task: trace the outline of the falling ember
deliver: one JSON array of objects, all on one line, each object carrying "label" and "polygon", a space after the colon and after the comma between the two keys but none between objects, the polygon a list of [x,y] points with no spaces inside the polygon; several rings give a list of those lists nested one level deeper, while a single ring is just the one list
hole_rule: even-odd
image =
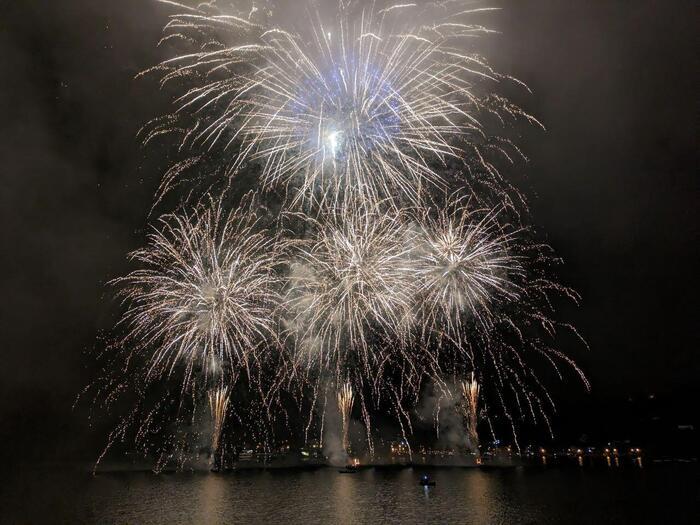
[{"label": "falling ember", "polygon": [[208,397],[211,415],[213,423],[211,445],[211,460],[216,466],[216,457],[220,444],[220,440],[226,416],[227,409],[229,404],[229,387],[220,387],[213,389],[208,392]]},{"label": "falling ember", "polygon": [[347,381],[339,388],[337,395],[338,408],[341,414],[342,428],[342,447],[346,454],[349,452],[349,427],[350,417],[354,401],[354,394],[351,382]]},{"label": "falling ember", "polygon": [[477,427],[478,423],[478,404],[480,388],[479,384],[472,371],[470,379],[464,380],[461,383],[463,400],[462,409],[471,450],[478,456],[479,454],[479,440]]}]

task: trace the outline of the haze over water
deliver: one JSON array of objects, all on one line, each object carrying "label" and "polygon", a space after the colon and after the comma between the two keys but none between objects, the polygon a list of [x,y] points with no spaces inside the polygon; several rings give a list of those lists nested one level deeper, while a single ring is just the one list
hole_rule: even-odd
[{"label": "haze over water", "polygon": [[[42,523],[156,524],[227,524],[246,523],[303,524],[348,523],[452,523],[489,524],[592,523],[598,525],[618,523],[697,523],[698,470],[696,465],[654,465],[643,469],[559,468],[518,467],[489,470],[451,468],[412,468],[385,470],[365,469],[356,474],[341,474],[331,468],[308,471],[293,470],[241,471],[223,474],[126,472],[104,473],[94,477],[80,469],[31,469],[15,472],[16,480],[0,489],[0,523]],[[419,476],[428,472],[437,483],[435,487],[425,488],[418,484]]]}]

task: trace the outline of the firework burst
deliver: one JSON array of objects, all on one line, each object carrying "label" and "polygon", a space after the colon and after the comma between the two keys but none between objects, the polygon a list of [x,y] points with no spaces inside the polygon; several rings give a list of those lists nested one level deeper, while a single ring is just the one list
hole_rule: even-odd
[{"label": "firework burst", "polygon": [[372,453],[371,423],[368,404],[370,400],[377,401],[381,391],[387,391],[401,417],[408,417],[400,406],[400,394],[386,379],[386,371],[396,365],[410,369],[413,355],[406,344],[409,335],[416,282],[411,258],[413,234],[400,213],[388,213],[380,206],[357,200],[337,208],[325,209],[318,218],[304,217],[309,229],[305,240],[299,243],[292,262],[285,302],[287,310],[287,326],[294,344],[294,369],[314,383],[313,392],[325,391],[330,384],[340,385],[351,381],[357,394],[367,434],[367,442]]},{"label": "firework burst", "polygon": [[225,213],[221,201],[211,200],[189,213],[164,215],[147,237],[147,245],[131,254],[130,259],[140,267],[113,282],[126,308],[115,330],[122,334],[110,348],[121,364],[114,372],[108,372],[99,390],[105,393],[106,405],[127,394],[134,396],[134,408],[113,430],[101,458],[116,441],[124,441],[130,428],[136,428],[135,439],[137,446],[149,452],[151,436],[159,434],[163,440],[156,469],[162,468],[189,437],[176,431],[172,436],[163,421],[172,419],[193,426],[200,392],[208,393],[213,424],[212,455],[218,450],[231,388],[243,371],[250,383],[257,378],[263,361],[277,344],[276,309],[279,305],[282,282],[278,271],[284,244],[277,234],[270,233],[252,209],[260,204],[249,194],[239,208]]},{"label": "firework burst", "polygon": [[278,250],[279,244],[274,236],[263,229],[258,218],[247,206],[229,213],[224,212],[220,202],[211,202],[210,206],[200,206],[194,213],[187,215],[170,214],[159,220],[160,227],[149,233],[147,246],[132,253],[129,258],[141,268],[113,281],[128,308],[119,324],[128,332],[122,344],[136,354],[148,354],[147,381],[169,375],[180,366],[185,385],[199,378],[211,379],[226,371],[234,375],[241,370],[248,370],[257,359],[257,352],[261,342],[275,338],[276,328],[273,312],[279,301],[278,290],[282,284],[276,272],[279,264]]},{"label": "firework burst", "polygon": [[211,416],[213,423],[211,446],[212,462],[216,463],[216,456],[219,449],[220,440],[224,424],[229,403],[229,388],[226,386],[221,386],[208,391],[208,398]]},{"label": "firework burst", "polygon": [[[554,260],[546,246],[532,243],[525,228],[511,226],[505,215],[519,211],[511,199],[512,186],[500,175],[495,157],[512,163],[521,152],[501,131],[518,118],[539,126],[539,122],[495,92],[502,81],[520,82],[495,72],[469,42],[490,32],[476,21],[488,8],[475,7],[470,0],[395,4],[342,1],[330,9],[310,0],[302,2],[303,22],[277,14],[269,2],[228,1],[223,9],[213,0],[194,7],[170,0],[158,0],[180,11],[169,18],[162,42],[177,54],[148,71],[160,74],[162,87],[175,94],[175,112],[151,122],[142,131],[145,144],[164,134],[178,134],[180,160],[165,173],[155,202],[196,171],[205,176],[219,173],[227,191],[234,176],[246,172],[259,177],[261,190],[278,191],[287,210],[282,217],[303,224],[302,238],[293,242],[266,228],[252,209],[259,204],[254,197],[227,214],[223,196],[184,214],[166,214],[148,236],[147,245],[129,256],[140,268],[114,281],[126,310],[117,327],[124,371],[134,376],[108,382],[109,400],[131,386],[140,398],[136,407],[110,436],[110,444],[124,437],[128,425],[137,424],[137,441],[148,441],[161,413],[179,413],[187,396],[195,407],[199,392],[207,392],[213,425],[211,453],[217,455],[233,388],[241,373],[262,392],[262,378],[272,379],[264,403],[268,411],[282,386],[298,380],[302,390],[311,387],[314,407],[320,391],[326,401],[335,395],[342,418],[342,445],[347,453],[349,419],[357,396],[372,453],[370,418],[366,395],[393,407],[405,438],[412,418],[401,404],[409,396],[418,399],[424,377],[436,380],[447,392],[447,385],[461,384],[464,416],[472,448],[478,446],[477,422],[479,403],[494,400],[515,431],[516,416],[548,419],[545,408],[554,404],[531,363],[533,354],[544,358],[559,375],[561,361],[575,368],[588,388],[586,378],[572,360],[551,345],[561,325],[552,320],[554,295],[577,299],[576,293],[549,280],[546,269]],[[153,408],[144,410],[146,396],[171,379],[177,383],[177,394],[164,387]],[[431,197],[457,188],[470,199],[451,196],[437,206]],[[275,366],[262,367],[272,348],[282,350]],[[288,262],[290,275],[284,279],[278,269]],[[170,397],[181,399],[176,410]]]},{"label": "firework burst", "polygon": [[[351,189],[367,200],[399,196],[416,204],[424,187],[444,186],[443,171],[448,162],[477,165],[479,172],[500,180],[497,168],[488,158],[492,151],[510,161],[520,151],[505,138],[491,137],[485,119],[495,117],[499,124],[520,116],[533,123],[539,122],[488,88],[510,78],[496,73],[478,53],[464,51],[474,37],[492,32],[472,20],[490,8],[474,8],[469,1],[457,1],[421,7],[413,3],[390,5],[383,9],[340,2],[331,17],[325,18],[309,4],[300,30],[274,22],[271,15],[258,24],[244,15],[246,9],[233,7],[233,16],[210,3],[174,16],[166,28],[166,39],[186,42],[189,50],[153,68],[163,73],[162,84],[178,81],[177,111],[148,128],[146,140],[170,131],[182,134],[180,149],[194,149],[200,159],[202,150],[223,150],[229,176],[235,174],[249,162],[259,163],[263,188],[285,188],[294,203],[308,199],[321,202],[339,197]],[[164,180],[163,192],[176,182],[177,168]]]},{"label": "firework burst", "polygon": [[417,221],[419,232],[416,253],[417,274],[420,281],[420,289],[423,335],[431,336],[438,329],[439,335],[454,339],[463,333],[462,326],[469,319],[476,321],[487,330],[493,313],[492,306],[501,300],[514,301],[518,299],[518,286],[515,281],[524,272],[522,258],[512,253],[509,246],[516,239],[517,231],[507,233],[499,222],[497,211],[470,210],[464,199],[452,196],[445,205],[436,209],[422,208]]},{"label": "firework burst", "polygon": [[[549,425],[548,413],[556,408],[541,377],[540,357],[562,378],[561,362],[574,369],[588,389],[588,381],[573,360],[555,348],[553,343],[561,331],[572,332],[577,339],[581,338],[572,326],[555,321],[555,305],[560,298],[578,302],[577,293],[551,280],[551,267],[558,263],[548,246],[535,242],[527,228],[511,226],[505,213],[494,210],[471,210],[466,199],[450,196],[445,203],[421,210],[414,223],[418,225],[418,241],[415,258],[420,282],[419,329],[424,346],[422,353],[431,356],[425,369],[447,397],[451,397],[449,385],[470,370],[479,370],[482,379],[478,389],[494,400],[492,408],[503,414],[510,424],[517,445],[516,421],[529,419]],[[474,428],[469,411],[465,415],[469,433]],[[474,387],[476,382],[470,381],[465,385]],[[470,408],[469,401],[461,408]]]},{"label": "firework burst", "polygon": [[410,318],[415,286],[410,258],[411,248],[411,233],[399,216],[383,213],[382,208],[359,202],[352,206],[330,209],[319,219],[306,218],[312,230],[307,240],[300,244],[293,260],[285,302],[289,311],[289,325],[299,345],[298,359],[306,368],[330,371],[339,381],[347,367],[360,367],[367,377],[375,377],[384,359],[382,340],[401,341],[406,335],[400,330]]},{"label": "firework burst", "polygon": [[563,368],[570,368],[578,375],[586,389],[590,388],[589,381],[573,359],[556,348],[555,342],[567,332],[580,342],[585,343],[573,326],[555,321],[555,304],[562,300],[578,301],[578,296],[570,289],[552,281],[548,276],[551,266],[557,262],[546,245],[526,242],[526,231],[516,241],[510,243],[509,248],[514,257],[518,258],[521,271],[509,273],[516,294],[496,295],[489,309],[489,315],[465,320],[460,327],[460,335],[447,343],[448,350],[440,355],[441,373],[448,371],[456,377],[464,377],[464,370],[480,370],[480,394],[490,398],[489,411],[491,417],[498,410],[510,425],[515,445],[519,448],[517,427],[519,420],[545,424],[551,432],[549,414],[557,409],[542,378],[545,367],[549,367],[563,381]]}]

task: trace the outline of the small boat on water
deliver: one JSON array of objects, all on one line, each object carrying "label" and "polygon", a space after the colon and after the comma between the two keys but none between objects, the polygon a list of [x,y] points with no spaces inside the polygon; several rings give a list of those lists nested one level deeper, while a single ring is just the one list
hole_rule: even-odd
[{"label": "small boat on water", "polygon": [[344,474],[351,474],[359,472],[357,466],[353,465],[347,465],[343,468],[338,470],[339,473]]},{"label": "small boat on water", "polygon": [[435,486],[436,482],[430,479],[429,475],[425,474],[423,475],[422,475],[419,481],[419,484],[425,487],[428,486]]}]

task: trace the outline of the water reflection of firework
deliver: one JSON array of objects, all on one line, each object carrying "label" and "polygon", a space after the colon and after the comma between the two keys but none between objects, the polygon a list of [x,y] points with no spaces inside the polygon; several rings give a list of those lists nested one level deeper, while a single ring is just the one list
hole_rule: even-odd
[{"label": "water reflection of firework", "polygon": [[354,394],[351,382],[347,381],[339,388],[337,395],[337,401],[339,410],[341,415],[342,433],[342,447],[346,454],[349,453],[349,428],[350,418],[354,402]]},{"label": "water reflection of firework", "polygon": [[216,456],[219,449],[221,436],[226,416],[227,409],[229,404],[229,390],[227,386],[220,387],[213,389],[208,392],[208,398],[211,416],[213,423],[211,443],[211,453],[212,461],[216,464]]}]

